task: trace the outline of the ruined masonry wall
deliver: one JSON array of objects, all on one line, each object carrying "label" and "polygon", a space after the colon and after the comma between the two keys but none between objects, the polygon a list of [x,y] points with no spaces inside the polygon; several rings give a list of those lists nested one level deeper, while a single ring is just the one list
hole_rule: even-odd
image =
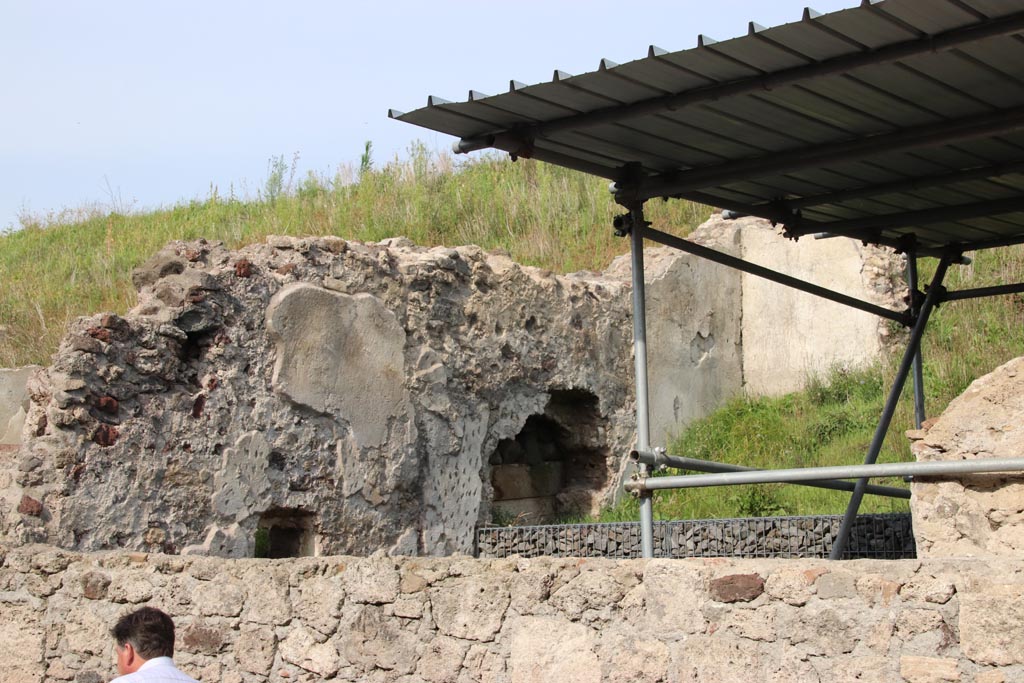
[{"label": "ruined masonry wall", "polygon": [[231,683],[333,681],[463,683],[512,683],[628,681],[906,682],[1006,683],[1024,681],[1024,564],[1014,560],[855,562],[740,560],[471,560],[464,558],[323,557],[286,560],[238,560],[125,553],[78,554],[35,545],[0,553],[0,683],[36,683],[44,680],[96,683],[114,675],[107,629],[119,615],[145,602],[168,610],[178,623],[178,665],[201,681]]},{"label": "ruined masonry wall", "polygon": [[[272,237],[236,251],[203,240],[171,243],[132,273],[139,304],[125,315],[99,314],[72,322],[51,365],[28,379],[28,407],[19,406],[23,440],[17,449],[0,447],[0,537],[15,544],[44,543],[81,551],[115,549],[242,558],[254,556],[262,534],[269,535],[270,554],[365,555],[382,548],[395,555],[469,553],[475,528],[497,516],[535,525],[563,515],[593,514],[617,495],[629,465],[624,457],[636,439],[629,258],[619,258],[603,273],[553,274],[474,247],[420,248],[401,238],[366,244],[331,238]],[[687,254],[660,248],[645,253],[650,330],[651,436],[655,445],[744,391],[745,340],[761,314],[745,312],[739,273]],[[716,216],[690,236],[693,240],[770,265],[792,247],[765,222],[749,218],[727,222]],[[849,251],[853,293],[878,298],[850,240],[830,242]],[[847,329],[825,346],[850,350],[853,365],[878,349],[850,344]],[[861,331],[873,340],[877,332],[874,322]]]}]

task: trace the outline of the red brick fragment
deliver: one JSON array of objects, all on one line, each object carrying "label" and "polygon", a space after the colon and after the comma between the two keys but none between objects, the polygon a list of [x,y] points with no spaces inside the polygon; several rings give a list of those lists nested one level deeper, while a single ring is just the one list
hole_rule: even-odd
[{"label": "red brick fragment", "polygon": [[764,587],[764,580],[759,574],[735,574],[714,579],[710,585],[710,594],[714,600],[725,603],[744,602],[752,601],[763,593]]},{"label": "red brick fragment", "polygon": [[243,258],[238,260],[235,264],[235,273],[237,277],[247,278],[252,276],[252,263],[248,260]]},{"label": "red brick fragment", "polygon": [[17,509],[18,513],[37,517],[41,515],[43,511],[43,506],[41,502],[27,495],[23,495]]},{"label": "red brick fragment", "polygon": [[102,412],[113,415],[117,415],[119,408],[119,402],[114,398],[110,396],[103,396],[98,399],[97,408]]},{"label": "red brick fragment", "polygon": [[108,447],[112,446],[116,443],[118,436],[118,430],[111,425],[101,424],[94,433],[92,439],[94,442],[103,447]]}]

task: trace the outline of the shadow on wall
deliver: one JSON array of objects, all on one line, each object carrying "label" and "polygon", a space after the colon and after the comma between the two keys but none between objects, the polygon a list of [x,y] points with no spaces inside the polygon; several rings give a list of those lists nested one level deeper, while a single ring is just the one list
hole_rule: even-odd
[{"label": "shadow on wall", "polygon": [[600,502],[599,498],[609,480],[610,449],[604,442],[604,418],[600,415],[597,397],[587,390],[553,390],[543,413],[529,416],[522,429],[514,438],[501,440],[489,460],[493,493],[492,516],[497,523],[537,524],[548,523],[568,515],[592,514]]}]

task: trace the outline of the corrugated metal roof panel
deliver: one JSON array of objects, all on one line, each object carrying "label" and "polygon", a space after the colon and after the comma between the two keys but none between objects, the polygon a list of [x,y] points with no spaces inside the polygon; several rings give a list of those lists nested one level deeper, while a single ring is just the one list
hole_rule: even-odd
[{"label": "corrugated metal roof panel", "polygon": [[552,81],[529,86],[513,83],[508,93],[457,103],[438,103],[394,118],[461,137],[461,151],[491,147],[612,178],[619,184],[618,201],[628,204],[663,195],[717,200],[724,206],[783,222],[792,235],[826,230],[888,244],[913,234],[925,251],[958,250],[997,242],[1024,241],[1024,8],[1019,0],[880,0],[852,8],[767,29],[751,24],[749,35],[718,43],[701,36],[697,48],[669,53],[652,48],[646,57],[619,66],[602,61],[597,71],[575,77],[556,72]]}]

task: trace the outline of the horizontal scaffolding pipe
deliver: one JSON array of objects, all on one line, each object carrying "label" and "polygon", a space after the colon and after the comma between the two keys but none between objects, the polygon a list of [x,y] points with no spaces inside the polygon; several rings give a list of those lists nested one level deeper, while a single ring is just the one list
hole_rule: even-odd
[{"label": "horizontal scaffolding pipe", "polygon": [[1024,471],[1024,458],[993,458],[989,459],[860,465],[735,472],[699,475],[646,478],[626,483],[624,489],[631,491],[643,491],[735,485],[774,483],[793,483],[833,479],[856,479],[868,477],[914,476],[919,477],[1001,472],[1015,472]]},{"label": "horizontal scaffolding pipe", "polygon": [[[665,466],[680,469],[691,470],[711,473],[765,471],[757,468],[664,454],[665,453],[634,450],[630,454],[630,458],[635,462],[656,467]],[[855,488],[856,484],[852,482],[840,480],[827,481],[822,479],[794,483],[801,485],[819,488],[852,492]],[[911,495],[908,489],[895,487],[875,485],[868,485],[864,493],[896,498],[909,499]]]},{"label": "horizontal scaffolding pipe", "polygon": [[747,273],[841,304],[907,325],[910,321],[908,312],[898,312],[860,300],[767,268],[652,228],[646,227],[642,230],[645,238]]},{"label": "horizontal scaffolding pipe", "polygon": [[1024,283],[1011,284],[945,292],[941,297],[943,301],[951,301],[1018,293],[1024,292]]}]

